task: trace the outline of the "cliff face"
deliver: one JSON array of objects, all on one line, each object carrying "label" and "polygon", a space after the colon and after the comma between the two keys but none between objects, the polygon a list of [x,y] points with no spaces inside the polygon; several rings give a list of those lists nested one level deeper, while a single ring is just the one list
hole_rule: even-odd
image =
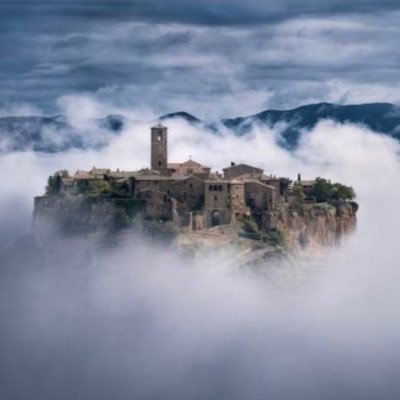
[{"label": "cliff face", "polygon": [[[225,241],[230,245],[237,243],[250,247],[263,247],[296,251],[324,246],[330,246],[340,243],[340,240],[356,227],[357,203],[341,202],[334,204],[304,204],[296,205],[282,204],[276,211],[252,218],[248,217],[230,226],[220,226],[209,230],[199,229],[192,233],[188,227],[180,227],[173,221],[145,220],[145,204],[135,199],[105,199],[100,197],[70,196],[44,196],[35,199],[35,206],[33,224],[36,239],[39,244],[44,244],[58,238],[76,236],[86,236],[102,232],[109,236],[118,237],[118,232],[129,229],[137,233],[145,233],[148,237],[172,240],[180,233],[180,242],[185,236],[188,240],[212,243],[218,247]],[[192,223],[200,228],[202,219],[194,214]],[[232,235],[226,234],[227,228]]]},{"label": "cliff face", "polygon": [[339,244],[342,238],[353,231],[356,226],[356,217],[357,207],[356,203],[339,202],[335,204],[305,204],[300,207],[282,208],[271,216],[271,224],[282,233],[289,248],[296,250],[308,247],[325,246]]}]

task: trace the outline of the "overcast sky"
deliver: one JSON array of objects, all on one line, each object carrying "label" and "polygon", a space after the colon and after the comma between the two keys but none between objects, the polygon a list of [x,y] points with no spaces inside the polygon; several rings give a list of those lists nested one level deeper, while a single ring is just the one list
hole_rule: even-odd
[{"label": "overcast sky", "polygon": [[155,114],[184,110],[207,119],[251,114],[267,108],[290,108],[308,103],[326,101],[342,103],[381,102],[399,102],[400,53],[398,49],[400,6],[397,0],[283,0],[279,1],[261,0],[204,0],[200,1],[184,0],[106,1],[84,0],[19,1],[2,0],[0,6],[0,108],[12,111],[17,109],[44,114],[61,112],[63,99],[78,95],[92,96],[107,106],[149,110]]}]

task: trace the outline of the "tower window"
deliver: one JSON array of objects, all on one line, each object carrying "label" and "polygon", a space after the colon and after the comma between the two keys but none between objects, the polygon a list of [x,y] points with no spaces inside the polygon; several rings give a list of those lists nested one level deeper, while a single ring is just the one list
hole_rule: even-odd
[{"label": "tower window", "polygon": [[161,167],[162,166],[162,162],[160,161],[158,161],[158,166]]},{"label": "tower window", "polygon": [[158,141],[162,141],[162,134],[160,131],[157,135],[157,139]]}]

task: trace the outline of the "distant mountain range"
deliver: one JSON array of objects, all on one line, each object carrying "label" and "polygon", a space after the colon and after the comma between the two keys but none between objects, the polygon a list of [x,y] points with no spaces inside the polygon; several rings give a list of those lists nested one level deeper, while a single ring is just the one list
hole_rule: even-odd
[{"label": "distant mountain range", "polygon": [[244,135],[250,132],[252,128],[255,124],[267,126],[271,128],[277,127],[281,134],[281,140],[280,144],[284,147],[291,149],[295,148],[303,132],[312,129],[322,120],[332,120],[341,123],[347,123],[360,124],[365,126],[373,131],[393,137],[400,140],[400,107],[387,103],[379,103],[355,105],[339,105],[327,103],[321,103],[302,106],[289,110],[267,110],[250,116],[225,119],[215,123],[206,123],[192,115],[185,112],[181,112],[169,114],[160,117],[161,121],[166,122],[172,119],[179,118],[183,119],[192,124],[200,124],[212,130],[218,130],[221,125],[231,130],[238,135]]},{"label": "distant mountain range", "polygon": [[[167,114],[160,117],[159,121],[166,123],[172,120],[181,119],[188,123],[217,133],[222,128],[227,128],[237,135],[247,135],[255,125],[262,125],[278,129],[281,134],[280,146],[293,150],[297,145],[302,133],[315,127],[318,122],[328,119],[341,123],[361,124],[374,131],[400,140],[400,108],[394,104],[381,103],[354,105],[338,105],[326,103],[319,103],[300,107],[290,110],[268,110],[246,117],[240,117],[211,122],[206,122],[186,112],[179,112]],[[83,149],[104,147],[114,137],[122,131],[126,123],[126,119],[119,115],[110,115],[104,118],[93,121],[93,127],[81,129],[71,126],[64,116],[46,117],[10,117],[0,118],[0,152],[4,154],[9,152],[31,150],[41,152],[59,152],[74,148]],[[102,135],[93,135],[93,130],[100,131]]]},{"label": "distant mountain range", "polygon": [[[112,137],[119,134],[123,128],[125,121],[124,117],[117,115],[110,115],[105,118],[93,121],[92,126],[85,128],[77,128],[72,126],[64,116],[44,117],[33,116],[23,117],[6,117],[0,118],[0,153],[7,153],[15,151],[24,151],[28,150],[51,153],[65,151],[74,148],[82,149],[93,148],[100,148],[108,144]],[[93,134],[94,129],[97,131],[101,131],[102,135]]]}]

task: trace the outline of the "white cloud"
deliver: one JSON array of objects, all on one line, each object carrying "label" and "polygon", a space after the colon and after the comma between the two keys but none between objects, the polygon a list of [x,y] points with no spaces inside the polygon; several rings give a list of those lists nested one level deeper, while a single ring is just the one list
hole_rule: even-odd
[{"label": "white cloud", "polygon": [[[105,253],[84,269],[55,267],[31,269],[20,277],[0,281],[12,310],[4,313],[3,320],[7,335],[0,338],[5,343],[0,369],[15,372],[19,385],[9,379],[7,388],[19,388],[22,393],[28,387],[44,399],[55,389],[68,397],[70,390],[66,376],[79,376],[75,390],[119,398],[121,392],[135,394],[138,398],[159,397],[187,398],[189,393],[204,393],[211,399],[216,393],[231,398],[300,398],[327,398],[326,393],[332,393],[333,398],[364,398],[365,393],[389,398],[397,391],[398,381],[388,370],[395,371],[399,361],[399,326],[397,314],[399,270],[398,251],[400,189],[396,185],[400,170],[398,142],[360,127],[322,122],[301,141],[298,151],[291,154],[275,145],[274,138],[278,133],[257,127],[246,139],[227,134],[216,136],[175,120],[170,126],[169,140],[172,161],[182,161],[190,154],[197,160],[221,169],[233,159],[263,166],[269,172],[294,177],[301,171],[308,179],[320,175],[354,185],[359,195],[360,209],[358,231],[341,246],[311,259],[297,259],[291,265],[271,267],[272,281],[225,271],[217,255],[213,255],[193,268],[177,258],[173,251],[159,250],[152,244],[150,249],[142,242],[115,253]],[[149,125],[131,121],[123,134],[102,151],[77,152],[49,155],[26,153],[10,154],[0,159],[4,179],[2,183],[0,225],[4,226],[5,214],[11,214],[10,225],[17,213],[12,213],[12,199],[19,199],[20,211],[32,204],[32,194],[41,194],[47,175],[60,168],[89,168],[93,165],[130,169],[149,164]],[[13,355],[13,363],[6,364],[14,343],[28,339],[32,345]],[[73,251],[63,255],[60,247],[58,264],[66,263],[80,251],[78,241]],[[34,385],[25,360],[28,355],[37,372]],[[46,385],[41,387],[43,367],[52,371],[46,373]],[[29,224],[27,217],[18,219],[19,224]],[[21,301],[20,297],[29,296],[29,301]]]}]

